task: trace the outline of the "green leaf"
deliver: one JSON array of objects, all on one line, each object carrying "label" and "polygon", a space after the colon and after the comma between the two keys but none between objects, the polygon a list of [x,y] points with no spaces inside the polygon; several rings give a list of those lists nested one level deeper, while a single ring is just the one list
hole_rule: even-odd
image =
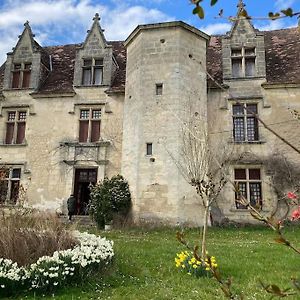
[{"label": "green leaf", "polygon": [[282,13],[286,16],[292,17],[293,15],[293,10],[290,8],[289,8],[285,10],[281,10]]},{"label": "green leaf", "polygon": [[278,18],[279,16],[280,18],[280,14],[279,13],[275,13],[275,15],[273,12],[269,12],[269,14],[268,15],[271,20],[274,20]]},{"label": "green leaf", "polygon": [[204,19],[204,11],[202,7],[198,5],[198,6],[195,7],[193,11],[193,14],[197,14],[198,15],[200,19]]},{"label": "green leaf", "polygon": [[219,1],[217,0],[211,0],[211,4],[209,5],[213,6]]}]

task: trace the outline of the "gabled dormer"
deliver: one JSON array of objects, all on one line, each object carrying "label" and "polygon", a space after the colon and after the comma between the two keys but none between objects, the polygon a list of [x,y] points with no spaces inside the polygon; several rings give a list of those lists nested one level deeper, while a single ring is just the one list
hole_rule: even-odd
[{"label": "gabled dormer", "polygon": [[242,0],[239,0],[237,14],[231,29],[222,39],[222,49],[223,75],[224,79],[241,79],[262,78],[266,77],[265,51],[264,42],[264,35],[253,27],[245,9],[245,5]]},{"label": "gabled dormer", "polygon": [[103,33],[104,30],[101,27],[99,23],[100,19],[97,13],[93,19],[93,23],[91,28],[88,32],[87,36],[82,46],[78,47],[76,54],[75,66],[74,75],[74,84],[76,87],[85,86],[110,86],[112,78],[114,72],[118,66],[113,57],[113,51],[112,46],[107,43]]},{"label": "gabled dormer", "polygon": [[37,89],[49,71],[49,57],[43,49],[34,39],[34,35],[28,21],[24,25],[24,29],[16,45],[13,49],[13,51],[7,54],[7,59],[5,65],[5,69],[3,86],[4,90],[27,89]]}]

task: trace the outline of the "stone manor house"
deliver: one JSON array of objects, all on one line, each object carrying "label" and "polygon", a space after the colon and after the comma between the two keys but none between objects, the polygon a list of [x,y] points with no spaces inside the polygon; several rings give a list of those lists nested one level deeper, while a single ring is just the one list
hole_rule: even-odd
[{"label": "stone manor house", "polygon": [[[138,26],[125,41],[106,41],[97,13],[83,43],[70,45],[43,47],[36,42],[29,23],[24,23],[24,30],[0,70],[0,164],[6,168],[0,175],[0,200],[2,205],[15,205],[21,185],[25,188],[29,204],[44,209],[56,210],[61,207],[65,212],[65,201],[72,192],[77,200],[77,214],[84,214],[89,200],[89,184],[120,173],[129,181],[133,201],[132,212],[135,221],[144,220],[173,224],[186,223],[193,225],[201,224],[202,205],[194,189],[185,180],[170,154],[180,153],[182,119],[188,102],[192,102],[205,122],[212,143],[224,143],[238,149],[243,155],[230,166],[229,175],[250,202],[261,201],[263,212],[272,213],[277,206],[278,195],[272,179],[280,170],[271,170],[267,165],[275,156],[300,165],[300,155],[268,131],[250,111],[254,112],[273,130],[300,149],[300,122],[294,112],[300,110],[300,33],[298,28],[292,28],[262,32],[254,28],[249,19],[237,18],[227,35],[211,36],[181,21],[142,25]],[[236,202],[235,190],[227,184],[219,196],[217,214],[234,221],[251,221],[248,210]],[[244,9],[241,2],[238,10]],[[247,110],[237,103],[242,103]]]}]

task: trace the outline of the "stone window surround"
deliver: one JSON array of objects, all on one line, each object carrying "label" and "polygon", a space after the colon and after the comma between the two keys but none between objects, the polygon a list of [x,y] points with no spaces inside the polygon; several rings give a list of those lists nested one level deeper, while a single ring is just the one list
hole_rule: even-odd
[{"label": "stone window surround", "polygon": [[[10,85],[11,89],[15,90],[16,89],[29,89],[30,87],[30,83],[32,67],[32,62],[28,61],[24,61],[26,62],[14,62],[12,65],[13,68],[11,72],[11,76]],[[16,73],[18,72],[20,73],[18,81],[18,87],[13,87],[14,74]],[[23,86],[24,84],[24,73],[29,73],[28,84],[28,86]],[[20,65],[21,66],[20,69],[16,69],[15,67],[16,65]],[[25,67],[28,66],[29,66],[29,68]]]},{"label": "stone window surround", "polygon": [[[13,182],[18,182],[18,194],[19,192],[19,191],[21,180],[22,173],[25,173],[23,164],[4,164],[4,166],[8,168],[8,177],[7,177],[4,179],[0,179],[0,181],[8,181],[6,199],[5,198],[4,202],[0,202],[0,205],[3,206],[12,206],[18,204],[16,203],[11,202],[11,195]],[[19,172],[19,176],[14,176],[13,172],[15,171],[13,170],[18,170],[17,173]]]},{"label": "stone window surround", "polygon": [[[94,86],[101,86],[103,85],[104,67],[104,57],[89,57],[85,56],[87,57],[82,57],[81,62],[81,86],[89,87]],[[90,76],[90,84],[84,84],[84,70],[88,70],[89,68],[91,73]],[[99,84],[95,84],[95,70],[98,70],[96,69],[101,69],[101,83]],[[85,66],[85,61],[89,61],[90,59],[92,62],[90,66]],[[98,65],[98,63],[96,66],[96,62],[98,61],[102,61],[102,63]]]},{"label": "stone window surround", "polygon": [[[261,208],[264,212],[263,207],[263,179],[262,181],[263,174],[263,170],[262,165],[258,165],[256,164],[252,165],[246,164],[248,165],[236,165],[232,167],[232,172],[233,170],[232,177],[233,179],[235,184],[239,183],[245,183],[246,185],[246,199],[250,199],[250,184],[259,184],[259,186],[260,200]],[[236,201],[237,197],[237,193],[235,191],[234,193],[234,205],[231,210],[232,211],[248,211],[248,208],[242,207],[243,206],[238,207],[238,203]],[[235,175],[235,170],[245,170],[246,178],[244,179],[237,179]],[[249,178],[250,174],[249,170],[259,170],[259,178],[251,179]]]},{"label": "stone window surround", "polygon": [[[251,119],[251,114],[248,114],[244,108],[244,112],[243,115],[234,115],[233,108],[235,107],[233,106],[237,104],[234,100],[231,104],[232,127],[232,142],[237,144],[246,143],[250,144],[253,143],[260,143],[264,142],[261,139],[261,135],[259,131],[259,124],[257,120],[256,119],[255,130],[255,135],[257,135],[257,139],[252,140],[248,140],[248,133],[247,131],[248,127],[247,120],[250,116]],[[239,117],[243,117],[244,139],[245,140],[237,140],[235,139],[234,130],[235,126],[234,121],[234,119]],[[248,105],[256,105],[256,110],[258,115],[259,113],[259,102],[257,101],[246,101],[245,100],[237,102],[243,104],[243,106]]]},{"label": "stone window surround", "polygon": [[[256,77],[257,73],[256,68],[256,47],[243,46],[239,47],[233,47],[232,45],[231,50],[231,54],[232,78],[236,79],[241,78],[249,78]],[[241,70],[240,68],[241,75],[239,76],[234,76],[233,71],[233,63],[235,60],[241,62]],[[254,58],[254,74],[252,75],[247,75],[246,73],[247,61],[249,64],[249,60],[253,60]],[[254,54],[247,54],[246,51],[249,50],[254,50]],[[240,55],[233,55],[234,51],[240,51]]]}]

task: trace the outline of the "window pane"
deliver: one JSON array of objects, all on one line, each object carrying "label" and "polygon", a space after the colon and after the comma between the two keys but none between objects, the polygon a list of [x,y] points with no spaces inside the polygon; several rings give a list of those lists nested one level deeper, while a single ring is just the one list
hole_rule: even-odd
[{"label": "window pane", "polygon": [[233,114],[236,115],[244,115],[244,106],[242,105],[233,105]]},{"label": "window pane", "polygon": [[85,68],[84,70],[83,68],[83,73],[82,84],[85,85],[90,85],[91,83],[91,68]]},{"label": "window pane", "polygon": [[235,194],[236,201],[236,205],[237,209],[243,209],[247,208],[247,207],[241,204],[239,200],[240,200],[241,197],[244,197],[247,201],[247,184],[243,182],[238,182],[237,185],[238,190]]},{"label": "window pane", "polygon": [[88,173],[88,180],[89,182],[96,183],[97,179],[97,174],[96,170],[89,170]]},{"label": "window pane", "polygon": [[146,155],[152,155],[153,151],[152,153],[152,143],[147,143],[146,146]]},{"label": "window pane", "polygon": [[7,144],[11,144],[13,143],[14,127],[15,124],[13,123],[7,123],[7,127],[6,134],[5,143]]},{"label": "window pane", "polygon": [[156,95],[162,95],[163,93],[163,84],[156,84]]},{"label": "window pane", "polygon": [[245,58],[245,76],[249,77],[250,76],[255,76],[256,72],[255,71],[255,58]]},{"label": "window pane", "polygon": [[235,77],[241,77],[243,76],[242,71],[242,59],[232,59],[232,76]]},{"label": "window pane", "polygon": [[8,112],[8,121],[15,121],[16,117],[16,112]]},{"label": "window pane", "polygon": [[32,64],[31,63],[27,63],[27,65],[26,63],[24,69],[27,70],[31,70],[31,66]]},{"label": "window pane", "polygon": [[252,180],[260,180],[260,169],[249,169],[249,179]]},{"label": "window pane", "polygon": [[80,119],[89,119],[89,110],[80,110]]},{"label": "window pane", "polygon": [[25,121],[26,119],[26,112],[19,112],[19,116],[18,120],[21,121]]},{"label": "window pane", "polygon": [[241,49],[231,49],[231,55],[234,56],[241,56],[242,54]]},{"label": "window pane", "polygon": [[12,172],[12,178],[20,178],[21,173],[21,169],[19,168],[15,168],[17,169],[13,169]]},{"label": "window pane", "polygon": [[254,117],[247,117],[247,140],[250,141],[257,141],[258,139],[258,128],[257,119]]},{"label": "window pane", "polygon": [[17,181],[11,181],[11,187],[10,196],[9,198],[10,204],[16,204],[18,199],[19,193],[19,180],[15,180]]},{"label": "window pane", "polygon": [[245,141],[244,123],[244,118],[233,117],[234,128],[233,129],[234,141]]},{"label": "window pane", "polygon": [[98,66],[103,66],[103,59],[95,59],[95,65]]},{"label": "window pane", "polygon": [[253,113],[257,114],[257,104],[247,104],[246,107],[247,107],[247,111],[249,111]]},{"label": "window pane", "polygon": [[21,64],[14,64],[14,70],[20,70],[21,68]]},{"label": "window pane", "polygon": [[30,84],[31,71],[24,71],[23,73],[23,77],[22,88],[27,88],[31,85]]},{"label": "window pane", "polygon": [[91,126],[91,142],[95,142],[99,141],[100,135],[100,121],[92,121]]},{"label": "window pane", "polygon": [[5,167],[0,167],[0,180],[3,180],[9,177],[9,169]]},{"label": "window pane", "polygon": [[18,72],[13,72],[12,84],[12,88],[19,88],[20,75],[20,71],[16,71]]},{"label": "window pane", "polygon": [[92,113],[92,119],[100,119],[101,117],[101,110],[93,110]]},{"label": "window pane", "polygon": [[245,56],[254,55],[255,55],[255,48],[246,48],[245,51]]},{"label": "window pane", "polygon": [[234,172],[235,176],[235,180],[241,179],[239,180],[245,180],[246,178],[246,169],[235,169]]},{"label": "window pane", "polygon": [[253,206],[259,205],[260,206],[262,205],[261,188],[261,183],[251,183],[249,184],[250,192],[250,204]]},{"label": "window pane", "polygon": [[101,68],[94,68],[94,80],[93,84],[98,85],[102,84],[103,78],[103,69]]},{"label": "window pane", "polygon": [[0,180],[0,203],[2,203],[2,204],[6,202],[6,199],[8,191],[8,181],[6,180]]},{"label": "window pane", "polygon": [[80,121],[79,128],[79,142],[87,142],[88,140],[88,133],[89,121]]},{"label": "window pane", "polygon": [[17,135],[16,144],[22,144],[24,142],[25,136],[25,131],[26,123],[24,122],[19,122],[17,125]]},{"label": "window pane", "polygon": [[83,63],[84,66],[92,66],[92,59],[85,59]]}]

